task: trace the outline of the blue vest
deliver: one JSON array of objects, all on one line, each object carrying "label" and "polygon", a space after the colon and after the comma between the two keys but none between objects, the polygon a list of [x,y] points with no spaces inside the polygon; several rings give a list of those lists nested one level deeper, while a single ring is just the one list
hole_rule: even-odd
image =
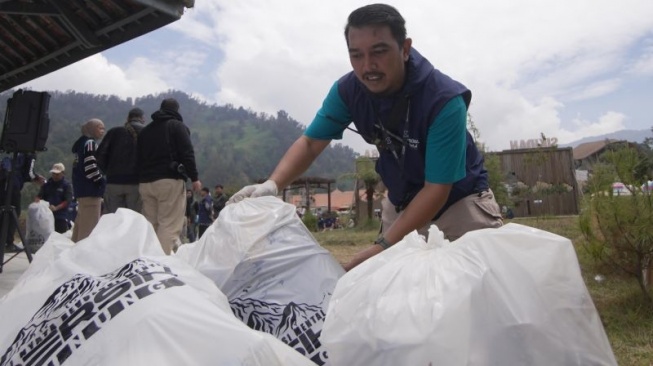
[{"label": "blue vest", "polygon": [[199,204],[199,208],[198,213],[199,218],[198,223],[201,224],[211,224],[212,222],[211,217],[211,213],[213,202],[211,197],[208,195],[202,199]]},{"label": "blue vest", "polygon": [[[399,209],[405,208],[424,185],[425,177],[425,164],[426,140],[429,128],[441,110],[452,98],[461,95],[468,107],[471,100],[471,92],[464,86],[436,69],[414,49],[411,49],[410,56],[406,64],[406,81],[401,91],[392,96],[383,97],[370,94],[352,71],[338,81],[338,90],[341,98],[348,107],[357,130],[366,141],[373,144],[379,140],[384,140],[387,135],[382,134],[378,127],[379,121],[387,128],[394,125],[394,130],[388,131],[395,137],[395,154],[389,149],[380,149],[376,169],[388,191],[388,199]],[[454,183],[446,204],[437,214],[436,219],[450,206],[464,197],[488,189],[487,172],[483,166],[483,158],[476,146],[470,133],[467,131],[466,164],[466,177]],[[407,111],[398,115],[393,110],[393,106],[403,98],[409,99]],[[388,121],[390,116],[394,121]]]},{"label": "blue vest", "polygon": [[[42,198],[48,201],[50,205],[56,206],[60,204],[67,199],[67,196],[72,198],[71,185],[65,178],[59,181],[49,180],[42,186]],[[65,219],[69,219],[68,209],[64,210],[60,210],[53,212],[55,218]],[[72,202],[68,202],[69,208]]]}]

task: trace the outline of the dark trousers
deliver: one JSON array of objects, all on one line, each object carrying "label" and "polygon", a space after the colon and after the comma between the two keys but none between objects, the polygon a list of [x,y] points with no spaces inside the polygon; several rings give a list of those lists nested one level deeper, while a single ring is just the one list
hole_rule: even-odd
[{"label": "dark trousers", "polygon": [[198,223],[198,238],[201,238],[203,234],[206,230],[211,224],[204,224],[200,223],[199,225]]},{"label": "dark trousers", "polygon": [[[4,245],[10,245],[14,243],[14,238],[16,231],[16,226],[12,217],[7,217],[8,229],[6,238],[2,239],[4,241]],[[19,189],[18,191],[15,187],[12,192],[12,196],[10,202],[11,206],[13,206],[17,218],[21,217],[20,216],[21,210],[21,194]],[[5,205],[5,192],[0,192],[0,205]],[[7,214],[11,215],[9,212]]]},{"label": "dark trousers", "polygon": [[54,227],[55,231],[62,234],[69,230],[68,221],[64,218],[55,218],[54,221]]},{"label": "dark trousers", "polygon": [[186,224],[186,233],[189,244],[196,241],[196,234],[195,225],[192,221],[192,220],[187,219],[187,223],[188,221],[191,222]]}]

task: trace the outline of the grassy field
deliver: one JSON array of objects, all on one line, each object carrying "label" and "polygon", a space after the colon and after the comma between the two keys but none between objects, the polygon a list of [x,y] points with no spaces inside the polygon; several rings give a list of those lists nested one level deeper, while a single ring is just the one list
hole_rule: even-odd
[{"label": "grassy field", "polygon": [[[619,365],[626,366],[653,366],[653,305],[645,303],[635,280],[624,276],[608,267],[594,261],[582,247],[583,238],[578,227],[578,218],[574,216],[566,217],[548,217],[521,219],[515,219],[511,222],[538,228],[569,238],[575,246],[583,278],[601,318]],[[348,261],[354,253],[370,245],[377,236],[378,225],[367,225],[367,230],[355,229],[345,229],[314,233],[318,242],[332,253],[342,263]],[[598,275],[604,279],[600,282],[595,279]]]}]

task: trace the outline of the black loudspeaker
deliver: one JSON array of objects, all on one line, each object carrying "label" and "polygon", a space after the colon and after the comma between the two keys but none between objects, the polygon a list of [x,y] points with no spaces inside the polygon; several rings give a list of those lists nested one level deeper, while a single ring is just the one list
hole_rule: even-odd
[{"label": "black loudspeaker", "polygon": [[8,100],[2,135],[0,141],[0,151],[5,152],[33,152],[46,150],[45,146],[49,132],[49,125],[50,121],[48,112],[50,96],[47,92],[41,92],[18,90]]}]

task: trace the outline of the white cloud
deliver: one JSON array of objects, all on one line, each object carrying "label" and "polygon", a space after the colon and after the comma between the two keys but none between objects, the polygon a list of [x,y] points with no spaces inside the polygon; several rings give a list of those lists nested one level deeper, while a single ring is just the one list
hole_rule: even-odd
[{"label": "white cloud", "polygon": [[653,76],[653,46],[649,46],[642,54],[633,64],[628,71],[633,74],[637,76]]},{"label": "white cloud", "polygon": [[156,58],[137,56],[131,60],[124,68],[112,63],[102,54],[96,54],[55,72],[29,82],[23,85],[33,89],[66,91],[71,90],[96,94],[107,94],[116,95],[122,98],[130,97],[134,98],[150,94],[154,94],[172,89],[176,89],[185,91],[192,95],[202,95],[193,90],[195,82],[203,77],[198,71],[199,65],[203,64],[208,55],[204,52],[192,50],[169,50],[158,54]]},{"label": "white cloud", "polygon": [[581,139],[581,138],[591,136],[597,136],[624,129],[625,125],[625,121],[627,118],[624,114],[612,111],[610,111],[599,117],[598,121],[589,121],[577,118],[572,121],[575,128],[572,132],[561,128],[559,137],[560,143],[566,143]]},{"label": "white cloud", "polygon": [[[621,69],[626,49],[653,26],[653,4],[644,0],[628,0],[624,3],[609,1],[529,1],[517,3],[500,1],[450,3],[419,1],[391,1],[407,19],[408,34],[414,39],[414,45],[441,70],[464,83],[474,91],[472,112],[483,139],[494,149],[509,148],[506,133],[517,138],[537,138],[541,133],[562,138],[583,137],[585,133],[623,128],[609,111],[598,112],[605,117],[595,121],[585,121],[582,128],[561,120],[559,112],[570,102],[606,95],[618,89],[622,82],[618,77],[605,75]],[[222,39],[226,57],[217,72],[224,87],[218,99],[272,113],[283,108],[293,117],[304,123],[309,123],[328,89],[338,77],[349,70],[342,30],[350,11],[367,2],[336,0],[318,4],[295,0],[285,1],[283,13],[277,9],[279,3],[262,0],[231,3],[222,5],[216,25]],[[354,135],[343,140],[361,152],[370,147]]]},{"label": "white cloud", "polygon": [[[390,0],[406,18],[408,31],[415,47],[439,69],[467,85],[474,93],[471,112],[485,142],[493,149],[509,148],[509,139],[534,139],[541,133],[567,141],[599,132],[605,133],[624,128],[637,111],[630,108],[618,109],[613,105],[595,104],[593,112],[582,115],[603,116],[595,120],[565,118],[576,103],[590,104],[594,98],[621,93],[632,78],[653,77],[653,47],[642,40],[653,35],[653,0],[581,0],[521,1],[503,0],[444,2],[421,0]],[[209,102],[227,103],[274,115],[281,108],[303,124],[310,122],[328,90],[337,78],[350,70],[343,33],[348,14],[354,9],[369,2],[360,0],[333,0],[326,2],[309,2],[301,0],[264,0],[232,1],[202,0],[166,29],[183,34],[188,40],[168,44],[159,50],[133,49],[133,58],[121,61],[122,69],[101,55],[97,55],[31,83],[35,88],[84,91],[123,96],[140,96],[173,88],[183,90]],[[361,153],[370,147],[349,131],[343,141]],[[155,38],[158,33],[142,36]]]},{"label": "white cloud", "polygon": [[601,96],[609,94],[614,91],[618,89],[622,84],[622,80],[617,78],[607,80],[603,80],[586,85],[580,86],[583,88],[577,94],[568,97],[571,100],[583,100],[590,99]]},{"label": "white cloud", "polygon": [[152,67],[149,60],[137,57],[125,71],[116,65],[110,63],[102,54],[96,54],[60,70],[25,84],[33,89],[48,90],[60,90],[64,91],[71,90],[96,94],[113,94],[121,97],[140,96],[160,90],[165,90],[170,87]]},{"label": "white cloud", "polygon": [[207,1],[206,0],[196,2],[196,7],[186,10],[182,17],[182,20],[172,23],[168,27],[196,40],[200,41],[205,44],[212,45],[216,45],[219,40],[219,35],[214,25],[217,21],[217,17],[220,7],[217,1]]}]

